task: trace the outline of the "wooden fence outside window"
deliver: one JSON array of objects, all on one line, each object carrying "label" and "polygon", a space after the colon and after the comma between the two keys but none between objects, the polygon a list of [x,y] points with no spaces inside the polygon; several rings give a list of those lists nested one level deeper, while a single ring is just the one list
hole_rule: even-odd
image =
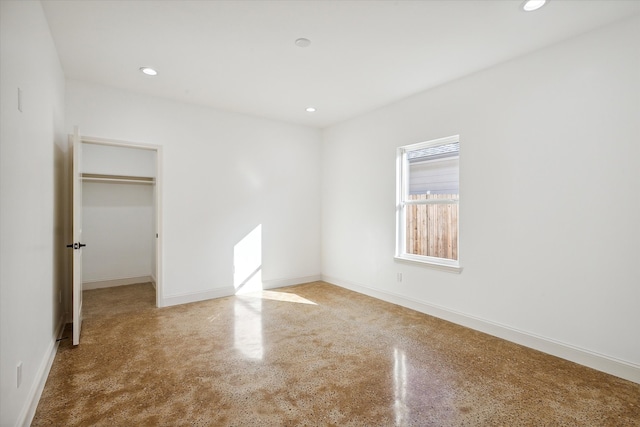
[{"label": "wooden fence outside window", "polygon": [[[422,205],[406,205],[406,222],[407,230],[406,235],[407,253],[456,260],[458,259],[458,214],[459,208],[458,204],[426,204]],[[409,200],[442,199],[457,198],[459,195],[441,194],[418,194],[409,196]]]}]

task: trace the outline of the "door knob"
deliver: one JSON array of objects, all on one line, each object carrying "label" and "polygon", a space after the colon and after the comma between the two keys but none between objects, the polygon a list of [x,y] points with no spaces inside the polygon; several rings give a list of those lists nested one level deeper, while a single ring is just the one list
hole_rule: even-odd
[{"label": "door knob", "polygon": [[66,245],[67,248],[71,248],[75,250],[75,249],[79,249],[86,246],[86,244],[83,244],[79,242],[75,243]]}]

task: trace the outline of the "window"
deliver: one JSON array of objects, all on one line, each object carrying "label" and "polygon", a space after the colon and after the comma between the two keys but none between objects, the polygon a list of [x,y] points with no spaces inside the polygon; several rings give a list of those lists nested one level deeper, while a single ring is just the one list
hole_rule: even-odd
[{"label": "window", "polygon": [[400,147],[397,156],[397,239],[396,258],[427,263],[446,269],[459,271],[459,143],[459,135]]}]

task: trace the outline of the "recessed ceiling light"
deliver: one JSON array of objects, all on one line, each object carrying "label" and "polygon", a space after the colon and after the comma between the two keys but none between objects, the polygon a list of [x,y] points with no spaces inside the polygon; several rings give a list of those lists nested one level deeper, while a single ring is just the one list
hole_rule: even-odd
[{"label": "recessed ceiling light", "polygon": [[537,10],[538,9],[545,5],[546,1],[547,0],[528,0],[524,2],[522,6],[523,10],[528,12]]},{"label": "recessed ceiling light", "polygon": [[304,38],[299,38],[295,40],[295,45],[302,48],[308,47],[311,43],[312,42],[308,39]]},{"label": "recessed ceiling light", "polygon": [[140,67],[140,69],[139,70],[146,75],[153,76],[157,75],[158,74],[156,70],[152,68],[148,67]]},{"label": "recessed ceiling light", "polygon": [[306,112],[307,112],[311,113],[316,112],[316,108],[314,107],[310,107],[312,106],[306,108]]}]

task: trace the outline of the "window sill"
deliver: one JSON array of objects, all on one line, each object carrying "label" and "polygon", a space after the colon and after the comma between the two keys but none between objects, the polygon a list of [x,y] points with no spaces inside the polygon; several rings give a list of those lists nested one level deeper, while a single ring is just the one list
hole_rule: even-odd
[{"label": "window sill", "polygon": [[425,260],[412,257],[408,257],[397,255],[393,258],[398,261],[419,264],[426,267],[458,274],[462,272],[463,268],[461,266],[457,266],[439,263],[438,262],[430,261]]}]

